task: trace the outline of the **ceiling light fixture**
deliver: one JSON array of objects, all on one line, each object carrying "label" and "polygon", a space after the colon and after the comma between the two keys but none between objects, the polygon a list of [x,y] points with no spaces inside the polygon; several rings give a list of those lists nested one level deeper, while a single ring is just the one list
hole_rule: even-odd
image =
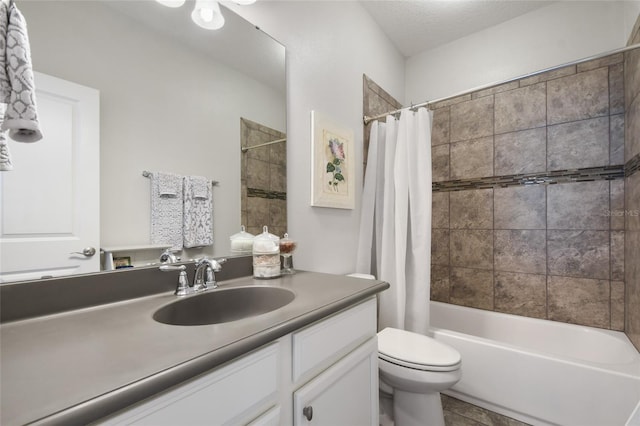
[{"label": "ceiling light fixture", "polygon": [[187,0],[155,0],[158,2],[163,5],[168,7],[175,8],[182,6],[185,2]]},{"label": "ceiling light fixture", "polygon": [[224,26],[225,20],[220,10],[218,2],[214,0],[196,0],[195,6],[191,16],[192,20],[199,26],[206,29],[216,30]]},{"label": "ceiling light fixture", "polygon": [[[216,30],[221,28],[225,24],[225,20],[220,10],[219,2],[216,0],[195,0],[195,7],[191,14],[192,20],[200,27],[211,30]],[[165,6],[175,8],[182,6],[187,0],[155,0],[159,3]],[[234,0],[234,2],[240,5],[249,5],[255,3],[256,0]]]}]

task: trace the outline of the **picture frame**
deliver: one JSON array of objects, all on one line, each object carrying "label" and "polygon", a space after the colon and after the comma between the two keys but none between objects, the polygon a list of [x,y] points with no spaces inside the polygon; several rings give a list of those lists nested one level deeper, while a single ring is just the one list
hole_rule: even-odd
[{"label": "picture frame", "polygon": [[124,256],[120,257],[115,257],[113,258],[113,262],[115,269],[127,268],[132,266],[131,261],[131,257],[129,256]]},{"label": "picture frame", "polygon": [[329,118],[316,111],[311,111],[311,139],[312,143],[311,178],[311,206],[344,209],[355,209],[355,159],[354,134],[353,130],[339,125]]}]

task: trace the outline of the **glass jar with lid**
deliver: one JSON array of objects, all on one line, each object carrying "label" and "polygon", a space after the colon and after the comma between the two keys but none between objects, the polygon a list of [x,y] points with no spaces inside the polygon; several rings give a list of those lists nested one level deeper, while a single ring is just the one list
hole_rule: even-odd
[{"label": "glass jar with lid", "polygon": [[268,232],[268,226],[263,226],[263,233],[256,236],[253,241],[253,274],[255,278],[274,278],[280,276],[280,264],[279,237]]},{"label": "glass jar with lid", "polygon": [[235,234],[230,237],[230,251],[232,255],[248,255],[252,254],[254,235],[245,231],[245,227],[243,224],[241,227],[241,231]]}]

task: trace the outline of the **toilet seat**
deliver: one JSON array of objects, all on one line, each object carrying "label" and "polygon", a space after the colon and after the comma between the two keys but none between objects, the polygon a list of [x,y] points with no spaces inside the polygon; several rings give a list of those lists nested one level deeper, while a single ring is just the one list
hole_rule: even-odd
[{"label": "toilet seat", "polygon": [[460,368],[461,361],[461,357],[458,351],[430,337],[404,330],[390,328],[386,328],[378,333],[378,348],[379,358],[389,362],[400,366],[423,371],[453,371]]}]

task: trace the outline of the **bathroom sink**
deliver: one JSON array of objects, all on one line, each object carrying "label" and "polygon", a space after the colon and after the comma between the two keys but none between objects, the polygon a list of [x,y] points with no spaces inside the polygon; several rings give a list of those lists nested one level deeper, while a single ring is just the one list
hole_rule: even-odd
[{"label": "bathroom sink", "polygon": [[212,290],[198,295],[176,301],[157,310],[153,315],[153,319],[161,323],[172,325],[181,325],[185,326],[196,325],[219,324],[251,317],[270,312],[285,306],[295,298],[295,294],[290,290],[274,287],[239,287],[235,288]]}]

